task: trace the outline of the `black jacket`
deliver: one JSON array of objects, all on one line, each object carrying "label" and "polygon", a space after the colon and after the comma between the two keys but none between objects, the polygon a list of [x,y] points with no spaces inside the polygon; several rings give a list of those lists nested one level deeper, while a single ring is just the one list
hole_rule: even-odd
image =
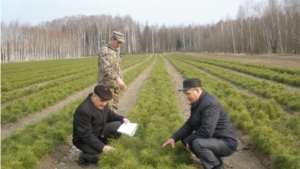
[{"label": "black jacket", "polygon": [[236,150],[237,146],[237,141],[235,132],[231,122],[227,115],[225,110],[219,101],[214,97],[206,91],[202,91],[202,93],[198,101],[191,105],[191,114],[189,118],[182,127],[171,136],[175,141],[175,142],[184,139],[187,144],[192,145],[193,140],[197,138],[217,138],[225,140],[226,143],[231,149]]},{"label": "black jacket", "polygon": [[105,144],[98,139],[101,135],[106,123],[110,122],[117,121],[123,122],[124,117],[115,113],[109,109],[108,104],[102,109],[100,110],[95,107],[91,99],[92,94],[89,94],[87,98],[82,102],[76,110],[74,114],[73,129],[73,143],[77,148],[82,149],[82,147],[86,144],[95,149],[96,151],[101,152]]}]

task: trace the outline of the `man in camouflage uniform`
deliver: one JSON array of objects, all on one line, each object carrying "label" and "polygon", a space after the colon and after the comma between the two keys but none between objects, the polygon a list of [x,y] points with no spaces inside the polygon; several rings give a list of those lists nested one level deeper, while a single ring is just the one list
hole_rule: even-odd
[{"label": "man in camouflage uniform", "polygon": [[108,86],[112,92],[113,96],[113,99],[112,99],[108,102],[109,106],[109,108],[115,112],[116,112],[118,108],[119,89],[120,87],[123,91],[124,90],[126,89],[126,85],[123,81],[123,76],[121,70],[121,57],[118,48],[122,45],[120,44],[125,43],[124,36],[122,33],[114,31],[113,35],[109,41],[102,41],[101,46],[100,53],[98,57],[98,84],[102,84]]}]

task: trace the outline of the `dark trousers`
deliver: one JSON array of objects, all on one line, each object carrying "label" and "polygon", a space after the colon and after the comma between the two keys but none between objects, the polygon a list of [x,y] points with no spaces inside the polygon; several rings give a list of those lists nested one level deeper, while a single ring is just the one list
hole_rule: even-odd
[{"label": "dark trousers", "polygon": [[[226,145],[224,140],[215,138],[198,138],[193,140],[191,147],[192,152],[200,159],[204,168],[205,169],[212,169],[217,166],[222,162],[221,157],[225,157],[230,155],[234,153],[234,150],[231,149]],[[183,138],[182,142],[185,146],[186,145],[184,140]]]},{"label": "dark trousers", "polygon": [[[112,138],[117,139],[122,135],[116,131],[121,125],[122,123],[118,121],[114,121],[116,122],[107,123],[103,132],[103,137],[99,137],[99,140],[103,142],[105,144],[107,144],[108,138]],[[103,151],[99,152],[97,151],[88,145],[86,144],[82,147],[83,157],[83,158],[87,160],[89,162],[93,163],[97,163],[99,158],[99,156],[102,152]]]}]

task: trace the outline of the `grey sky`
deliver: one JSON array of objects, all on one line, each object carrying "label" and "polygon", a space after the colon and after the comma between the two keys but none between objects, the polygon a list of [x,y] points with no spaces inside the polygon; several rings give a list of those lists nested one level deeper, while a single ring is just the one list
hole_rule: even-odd
[{"label": "grey sky", "polygon": [[163,23],[167,26],[178,25],[182,24],[187,25],[192,23],[201,25],[206,24],[215,23],[222,19],[226,19],[228,14],[232,18],[236,18],[237,12],[240,5],[244,5],[244,0],[167,0],[1,0],[1,20],[7,23],[17,20],[21,23],[30,23],[32,26],[44,21],[49,21],[67,16],[88,15],[94,15],[109,14],[113,16],[119,15],[121,16],[130,15],[134,21],[138,21],[144,25],[148,20],[148,24],[155,24],[162,25]]}]

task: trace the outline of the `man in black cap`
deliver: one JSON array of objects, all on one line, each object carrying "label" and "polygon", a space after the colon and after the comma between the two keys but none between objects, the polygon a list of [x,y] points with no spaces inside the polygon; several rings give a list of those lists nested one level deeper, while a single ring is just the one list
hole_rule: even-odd
[{"label": "man in black cap", "polygon": [[186,99],[190,100],[191,106],[191,114],[189,118],[181,128],[172,135],[170,139],[165,142],[162,147],[168,146],[166,145],[171,144],[174,149],[175,143],[180,140],[186,147],[187,151],[192,152],[201,160],[204,169],[223,169],[221,157],[229,156],[236,150],[237,146],[237,141],[235,132],[231,122],[226,113],[223,107],[219,101],[209,93],[201,89],[201,83],[200,79],[196,78],[191,78],[193,79],[188,79],[183,82],[183,88],[179,90],[184,92]]},{"label": "man in black cap", "polygon": [[122,123],[129,123],[130,121],[126,118],[113,112],[107,105],[108,100],[112,99],[112,93],[109,88],[103,85],[97,85],[94,89],[94,93],[89,95],[79,106],[76,110],[74,114],[73,129],[73,139],[72,141],[75,146],[82,151],[79,156],[79,165],[84,166],[88,164],[88,162],[97,163],[98,159],[98,155],[102,152],[115,150],[113,148],[107,145],[108,138],[112,138],[116,139],[120,137],[121,133],[117,133],[117,129],[121,126]]}]

